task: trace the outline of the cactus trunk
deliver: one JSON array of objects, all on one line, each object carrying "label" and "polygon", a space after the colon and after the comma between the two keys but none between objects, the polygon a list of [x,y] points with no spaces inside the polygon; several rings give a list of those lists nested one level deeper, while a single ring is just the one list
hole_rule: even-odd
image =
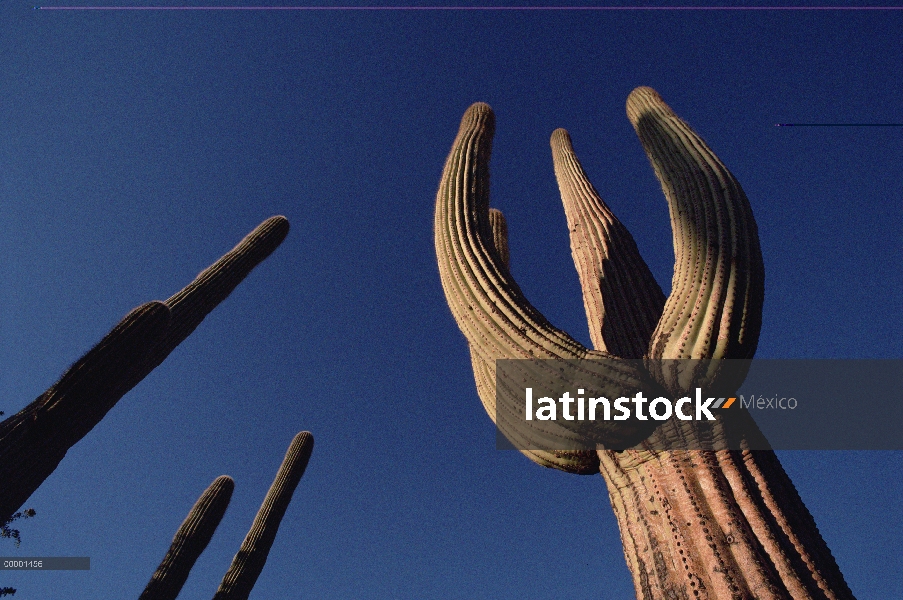
[{"label": "cactus trunk", "polygon": [[601,471],[608,486],[610,500],[618,522],[626,559],[638,598],[645,600],[670,598],[765,599],[837,599],[853,597],[812,518],[772,451],[672,451],[659,453],[632,451],[617,453],[600,450]]}]

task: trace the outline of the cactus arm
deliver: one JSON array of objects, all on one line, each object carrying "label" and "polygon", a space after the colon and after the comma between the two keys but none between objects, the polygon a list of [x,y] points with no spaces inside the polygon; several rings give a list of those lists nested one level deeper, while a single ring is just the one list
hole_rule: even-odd
[{"label": "cactus arm", "polygon": [[494,360],[500,358],[585,358],[589,351],[564,332],[554,327],[527,301],[503,264],[489,238],[489,158],[494,127],[494,116],[488,104],[478,103],[470,107],[464,115],[459,132],[445,166],[437,197],[436,212],[436,247],[442,282],[450,308],[463,333],[481,356]]},{"label": "cactus arm", "polygon": [[[559,469],[571,473],[588,475],[597,473],[599,468],[598,458],[594,450],[564,452],[535,449],[535,444],[521,436],[523,429],[516,426],[504,427],[504,423],[520,417],[496,405],[496,383],[495,372],[492,364],[480,358],[471,345],[470,352],[478,395],[487,411],[503,428],[509,436],[515,436],[511,440],[522,453],[533,461],[542,466]],[[509,269],[510,263],[507,224],[503,213],[497,209],[489,208],[489,218],[492,244],[505,268]]]},{"label": "cactus arm", "polygon": [[595,348],[623,358],[642,358],[646,353],[651,336],[662,314],[665,296],[639,252],[635,242],[628,230],[615,216],[590,182],[573,149],[570,136],[565,129],[556,129],[550,138],[554,167],[567,219],[573,258],[580,280],[591,339]]},{"label": "cactus arm", "polygon": [[215,595],[213,600],[246,600],[264,567],[270,549],[274,541],[281,521],[288,507],[295,489],[305,470],[313,449],[314,441],[312,434],[305,431],[297,434],[291,442],[282,464],[248,533]]},{"label": "cactus arm", "polygon": [[[546,456],[553,456],[561,446],[545,444],[548,439],[566,440],[577,447],[576,452],[558,453],[565,458],[554,466],[575,473],[574,459],[583,463],[575,472],[584,472],[596,465],[596,458],[577,458],[596,445],[583,443],[584,438],[551,421],[531,426],[531,430],[524,430],[522,402],[505,393],[500,394],[501,402],[495,402],[496,390],[495,361],[501,359],[559,359],[614,358],[608,354],[587,349],[564,332],[554,327],[527,300],[512,277],[495,243],[491,220],[489,205],[489,162],[495,117],[487,104],[476,103],[467,110],[445,165],[436,201],[435,240],[441,280],[452,313],[469,343],[484,406],[492,419],[520,419],[520,430],[536,437],[520,447],[547,449]],[[607,361],[599,372],[600,389],[614,397],[623,396],[626,389],[636,390],[646,382],[634,364]],[[635,444],[651,431],[648,422],[596,423],[600,430],[594,433],[595,439],[623,447],[626,439]],[[503,231],[499,222],[495,231],[500,235]]]},{"label": "cactus arm", "polygon": [[164,303],[149,303],[134,310],[93,349],[67,371],[61,380],[23,410],[0,424],[0,480],[7,482],[0,490],[0,518],[7,517],[22,505],[59,464],[68,449],[86,435],[121,398],[162,362],[243,279],[282,242],[288,232],[288,222],[284,217],[276,216],[266,220],[216,263],[198,275],[192,283]]},{"label": "cactus arm", "polygon": [[675,266],[671,292],[649,346],[649,357],[656,359],[751,359],[758,343],[764,295],[764,270],[755,221],[748,200],[736,179],[699,136],[650,88],[640,87],[631,93],[627,102],[627,113],[661,184],[668,203],[673,232]]},{"label": "cactus arm", "polygon": [[164,303],[151,302],[134,309],[91,350],[74,364],[55,385],[23,409],[0,424],[0,479],[4,484],[0,489],[0,522],[12,515],[56,468],[68,450],[92,429],[130,388],[125,376],[143,362],[156,344],[164,335],[170,321],[170,311]]},{"label": "cactus arm", "polygon": [[284,216],[272,216],[259,225],[231,250],[202,272],[187,286],[165,301],[174,318],[166,336],[145,365],[145,375],[158,366],[183,340],[187,338],[209,313],[233,291],[257,265],[265,259],[282,243],[289,231],[289,222]]},{"label": "cactus arm", "polygon": [[[593,474],[598,472],[598,458],[594,451],[572,452],[551,452],[543,450],[531,449],[520,451],[539,465],[577,474]],[[505,419],[495,408],[495,381],[490,378],[491,371],[486,362],[481,360],[471,351],[471,358],[478,394],[484,405],[491,408],[497,419]],[[505,268],[510,270],[510,254],[507,223],[502,211],[490,207],[489,216],[492,244]],[[528,445],[528,440],[520,440],[521,444]],[[511,428],[514,433],[519,433],[519,428]]]},{"label": "cactus arm", "polygon": [[138,600],[174,600],[179,594],[193,566],[200,555],[207,546],[227,509],[234,489],[234,481],[226,475],[216,478],[197,501],[178,530],[166,555]]}]

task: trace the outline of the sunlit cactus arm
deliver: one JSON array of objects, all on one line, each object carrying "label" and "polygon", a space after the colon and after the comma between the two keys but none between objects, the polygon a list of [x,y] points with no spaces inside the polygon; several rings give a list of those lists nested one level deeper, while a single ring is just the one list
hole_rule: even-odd
[{"label": "sunlit cactus arm", "polygon": [[467,110],[446,163],[437,196],[435,226],[436,248],[442,282],[450,308],[463,333],[479,354],[493,360],[500,358],[585,358],[589,351],[570,336],[554,327],[527,301],[501,261],[492,241],[489,220],[489,163],[495,118],[489,106],[477,102]]},{"label": "sunlit cactus arm", "polygon": [[267,219],[232,250],[203,272],[189,285],[164,303],[149,303],[134,310],[93,349],[68,370],[61,380],[21,411],[0,424],[0,479],[6,483],[0,490],[0,518],[7,517],[23,504],[27,499],[54,470],[70,448],[89,432],[117,402],[126,393],[162,362],[243,279],[282,242],[288,231],[288,222],[283,216]]},{"label": "sunlit cactus arm", "polygon": [[662,314],[665,296],[639,252],[632,236],[623,224],[618,220],[590,182],[573,149],[570,137],[565,129],[556,129],[551,137],[554,167],[568,223],[573,259],[579,275],[591,338],[594,348],[622,358],[641,358],[646,354],[651,336]]},{"label": "sunlit cactus arm", "polygon": [[[564,332],[554,327],[528,302],[512,277],[494,242],[489,207],[489,163],[495,116],[488,105],[478,102],[467,109],[445,165],[436,201],[435,237],[440,276],[451,311],[468,342],[481,382],[481,398],[487,411],[494,420],[500,415],[509,414],[523,423],[522,402],[493,402],[497,391],[495,361],[502,359],[560,359],[613,358],[607,354],[588,350]],[[635,390],[642,386],[643,376],[632,364],[609,361],[600,377],[600,389],[615,398],[623,389]],[[608,423],[601,425],[598,437],[607,443],[621,444],[630,439],[629,446],[644,438],[651,430],[650,423],[624,422],[614,426]],[[574,442],[578,455],[596,445],[581,445],[581,438],[552,421],[534,425],[538,438],[525,447],[545,448],[540,441],[546,434]],[[574,456],[570,455],[556,467],[575,472]],[[584,472],[595,465],[595,458],[589,457],[585,463],[575,471]],[[537,461],[548,466],[548,460]]]},{"label": "sunlit cactus arm", "polygon": [[226,475],[217,478],[205,491],[197,501],[178,530],[166,555],[138,600],[174,600],[179,594],[195,562],[207,546],[227,509],[234,489],[234,481]]},{"label": "sunlit cactus arm", "polygon": [[627,113],[661,184],[669,206],[673,234],[675,265],[671,291],[661,319],[650,341],[649,356],[655,359],[748,359],[755,353],[760,331],[764,288],[764,269],[755,220],[746,196],[737,180],[697,134],[671,110],[654,90],[641,86],[631,93],[627,102]]},{"label": "sunlit cactus arm", "polygon": [[296,487],[305,471],[313,449],[314,441],[312,434],[305,431],[297,434],[291,442],[282,464],[248,533],[215,595],[213,600],[246,600],[264,567],[269,552]]},{"label": "sunlit cactus arm", "polygon": [[[524,454],[539,465],[578,474],[594,474],[598,472],[598,458],[594,449],[588,449],[581,451],[555,451],[536,449],[535,437],[539,432],[529,430],[530,440],[524,436],[527,432],[514,421],[523,417],[519,414],[515,413],[507,405],[498,406],[496,400],[496,382],[494,364],[479,357],[471,345],[471,358],[478,395],[487,411],[505,433],[514,439],[508,439]],[[510,268],[510,255],[507,226],[503,213],[497,209],[489,208],[489,219],[492,245],[497,252],[502,264],[506,269]],[[505,427],[506,422],[512,426]]]}]

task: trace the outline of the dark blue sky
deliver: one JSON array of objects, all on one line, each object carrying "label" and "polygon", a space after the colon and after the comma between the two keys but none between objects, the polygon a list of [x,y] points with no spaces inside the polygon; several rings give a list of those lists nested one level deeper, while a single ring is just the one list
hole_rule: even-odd
[{"label": "dark blue sky", "polygon": [[[307,428],[317,437],[314,453],[251,598],[627,598],[633,593],[603,480],[541,469],[516,452],[496,452],[494,428],[477,400],[466,345],[445,304],[433,250],[433,206],[441,170],[464,110],[476,100],[491,103],[498,119],[492,166],[493,204],[508,215],[513,273],[529,298],[552,322],[588,344],[584,313],[548,145],[552,130],[565,126],[594,185],[631,231],[654,273],[667,292],[673,259],[666,203],[623,109],[627,95],[636,85],[650,85],[702,135],[743,184],[758,222],[766,268],[766,305],[758,356],[770,358],[903,358],[901,259],[903,128],[776,128],[774,123],[903,123],[903,11],[780,12],[401,12],[62,12],[9,1],[0,4],[0,253],[2,260],[2,408],[8,415],[28,404],[135,305],[172,295],[268,216],[284,213],[293,227],[286,241],[159,368],[120,402],[27,502],[39,515],[22,525],[22,548],[6,542],[0,554],[91,556],[91,572],[3,573],[0,584],[19,587],[18,599],[137,598],[194,501],[216,476],[229,473],[237,484],[229,511],[182,592],[185,598],[212,596],[248,528],[294,433]],[[859,599],[903,597],[902,452],[781,452],[781,458]]]}]

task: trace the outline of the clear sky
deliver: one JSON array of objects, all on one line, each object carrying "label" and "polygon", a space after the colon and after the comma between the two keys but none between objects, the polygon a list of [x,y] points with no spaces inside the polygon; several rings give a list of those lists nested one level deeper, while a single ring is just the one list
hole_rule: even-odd
[{"label": "clear sky", "polygon": [[[498,117],[492,167],[492,202],[508,216],[513,273],[530,300],[554,323],[588,345],[588,333],[549,150],[550,132],[564,126],[595,186],[632,233],[659,282],[668,291],[673,258],[666,202],[623,108],[635,86],[650,85],[702,135],[744,186],[758,223],[766,268],[766,303],[758,356],[770,358],[903,358],[901,255],[903,127],[778,128],[775,123],[903,123],[903,11],[414,12],[46,11],[17,0],[0,2],[0,306],[2,407],[10,415],[35,398],[130,309],[148,300],[168,298],[269,215],[285,214],[293,227],[286,241],[171,356],[107,415],[27,502],[38,516],[21,524],[22,546],[0,539],[0,555],[92,557],[90,572],[3,572],[0,584],[18,587],[17,599],[137,598],[196,498],[221,473],[237,483],[227,514],[183,590],[182,598],[211,597],[250,525],[294,433],[310,429],[317,445],[251,598],[623,599],[634,594],[603,480],[542,469],[516,452],[495,451],[495,430],[477,398],[465,342],[445,305],[433,249],[433,209],[441,169],[466,107],[488,101]],[[903,452],[781,452],[780,456],[854,591],[860,599],[903,598]]]}]

